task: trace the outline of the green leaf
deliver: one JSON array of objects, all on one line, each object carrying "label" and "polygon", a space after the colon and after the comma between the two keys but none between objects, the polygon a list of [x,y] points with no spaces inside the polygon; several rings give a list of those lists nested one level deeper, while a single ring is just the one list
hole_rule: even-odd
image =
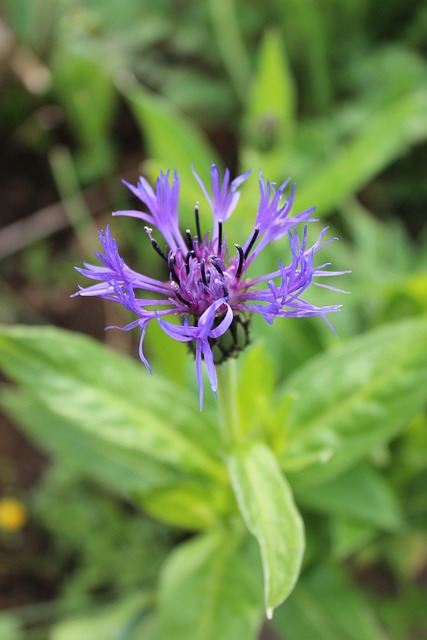
[{"label": "green leaf", "polygon": [[225,470],[217,455],[220,445],[219,436],[207,412],[200,415],[197,398],[187,394],[184,389],[162,379],[159,375],[150,377],[141,364],[119,355],[84,336],[48,327],[2,327],[0,329],[0,364],[9,377],[24,387],[27,392],[54,414],[85,431],[105,440],[111,445],[133,450],[176,469],[179,473],[188,473],[225,482]]},{"label": "green leaf", "polygon": [[306,457],[310,463],[310,455],[327,451],[333,456],[325,465],[318,461],[305,468],[288,474],[296,489],[301,490],[317,485],[330,479],[347,469],[377,445],[389,441],[417,413],[426,401],[427,391],[427,320],[423,318],[396,323],[373,331],[344,343],[341,348],[333,349],[313,359],[301,367],[289,378],[277,400],[285,393],[295,398],[290,408],[286,448],[281,460],[284,469],[291,469],[293,460]]},{"label": "green leaf", "polygon": [[209,482],[199,476],[194,481],[184,477],[176,470],[128,447],[110,443],[101,437],[79,428],[75,423],[65,420],[23,392],[4,390],[0,395],[0,405],[9,415],[39,447],[60,461],[61,465],[71,470],[73,475],[92,479],[118,494],[143,506],[146,512],[160,521],[189,530],[207,529],[217,523],[218,519],[234,509],[230,490],[222,485]]},{"label": "green leaf", "polygon": [[378,109],[374,114],[367,118],[363,127],[349,142],[330,154],[330,158],[315,167],[313,173],[299,183],[299,189],[296,196],[295,209],[301,210],[316,204],[318,213],[322,215],[327,214],[370,181],[373,177],[406,152],[409,147],[427,139],[427,90],[421,89],[412,92]]},{"label": "green leaf", "polygon": [[277,30],[267,30],[265,34],[259,50],[257,70],[252,82],[252,86],[244,119],[246,134],[255,147],[271,151],[271,147],[289,146],[295,123],[295,87],[285,55],[283,38]]},{"label": "green leaf", "polygon": [[261,574],[257,551],[251,540],[238,531],[221,529],[191,540],[178,547],[170,556],[166,563],[161,577],[159,599],[159,638],[178,640],[233,640],[237,638],[248,640],[255,640],[262,620],[262,601]]},{"label": "green leaf", "polygon": [[191,167],[193,163],[196,170],[206,184],[210,184],[209,166],[213,163],[220,167],[221,163],[216,153],[201,130],[172,104],[163,98],[153,94],[139,86],[133,86],[122,89],[123,94],[129,102],[147,146],[149,156],[156,161],[151,173],[157,175],[158,165],[165,171],[169,168],[177,170],[180,178],[181,186],[181,203],[193,208],[200,190],[192,173]]},{"label": "green leaf", "polygon": [[263,436],[259,429],[266,425],[261,425],[261,418],[268,415],[270,407],[270,401],[274,387],[274,368],[265,351],[265,344],[262,342],[247,348],[241,356],[238,369],[238,384],[235,392],[239,419],[241,423],[241,430],[252,438]]},{"label": "green leaf", "polygon": [[298,501],[314,510],[332,516],[336,516],[354,519],[369,525],[391,530],[396,530],[402,523],[402,516],[399,505],[390,485],[386,481],[376,470],[366,464],[359,464],[338,477],[309,490],[298,492]]},{"label": "green leaf", "polygon": [[111,444],[99,436],[92,434],[51,412],[26,393],[7,390],[0,394],[0,405],[37,445],[60,461],[61,465],[71,470],[73,475],[93,479],[114,492],[142,505],[149,514],[163,522],[189,530],[207,529],[217,523],[219,514],[227,514],[233,510],[233,502],[230,490],[221,485],[207,482],[202,478],[191,480],[181,475],[171,467],[160,463],[132,449]]},{"label": "green leaf", "polygon": [[111,444],[106,440],[81,428],[73,422],[63,418],[46,407],[28,394],[21,391],[3,391],[0,396],[0,404],[10,417],[18,423],[30,439],[45,451],[61,461],[61,464],[71,469],[74,475],[92,478],[115,492],[129,497],[131,492],[138,490],[145,492],[180,480],[180,475],[170,467],[157,462],[139,452],[125,447]]},{"label": "green leaf", "polygon": [[[299,101],[301,112],[315,115],[330,114],[332,103],[333,81],[337,75],[335,70],[331,74],[331,40],[330,29],[327,16],[334,11],[333,5],[323,6],[314,0],[299,0],[298,2],[282,3],[282,22],[286,37],[286,43],[299,76],[303,80],[299,87]],[[334,45],[334,55],[338,55]]]},{"label": "green leaf", "polygon": [[72,127],[76,137],[79,141],[82,153],[80,166],[85,180],[94,180],[112,171],[114,159],[109,135],[114,114],[116,99],[116,92],[111,77],[102,61],[93,56],[93,51],[84,51],[80,48],[78,52],[64,51],[56,55],[53,65],[54,82],[53,89],[67,116],[67,123]]},{"label": "green leaf", "polygon": [[279,608],[275,617],[275,626],[283,633],[287,640],[306,640],[311,637],[320,640],[375,640],[385,640],[385,636],[373,611],[361,592],[352,586],[341,571],[331,566],[321,566],[313,572],[299,581],[298,585],[291,597],[283,606]]},{"label": "green leaf", "polygon": [[85,638],[93,638],[97,640],[136,640],[138,636],[132,632],[132,628],[136,626],[136,622],[145,611],[150,599],[149,594],[134,594],[128,597],[103,607],[96,607],[85,615],[68,618],[54,625],[48,637],[52,640],[81,640]]},{"label": "green leaf", "polygon": [[134,493],[134,497],[139,500],[149,514],[170,524],[189,530],[207,529],[217,525],[220,517],[232,512],[235,507],[231,492],[227,491],[223,486],[204,482],[200,479],[192,481],[178,479],[166,486],[156,487],[149,491],[139,492]]},{"label": "green leaf", "polygon": [[226,2],[218,2],[215,0],[208,0],[207,5],[213,30],[217,46],[225,67],[237,93],[243,103],[246,99],[247,95],[247,87],[250,75],[250,61],[249,57],[239,23],[239,9],[235,0],[229,0]]},{"label": "green leaf", "polygon": [[364,524],[359,521],[349,520],[337,517],[330,521],[330,528],[332,548],[332,555],[339,560],[343,560],[365,547],[378,535],[378,530],[369,525]]},{"label": "green leaf", "polygon": [[265,601],[267,616],[271,617],[274,609],[287,597],[294,587],[300,570],[304,548],[304,533],[302,520],[293,500],[292,493],[278,465],[276,458],[269,448],[261,443],[254,443],[246,448],[236,449],[228,456],[228,463],[232,484],[241,513],[248,528],[258,541],[263,565]]},{"label": "green leaf", "polygon": [[2,613],[0,616],[0,640],[23,640],[23,636],[21,630],[21,624],[18,616],[8,613]]}]

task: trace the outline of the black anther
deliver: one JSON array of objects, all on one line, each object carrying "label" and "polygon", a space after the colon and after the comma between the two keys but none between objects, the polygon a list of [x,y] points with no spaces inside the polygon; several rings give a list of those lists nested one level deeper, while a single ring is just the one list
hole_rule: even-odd
[{"label": "black anther", "polygon": [[184,298],[183,297],[179,291],[179,289],[178,284],[177,284],[173,281],[172,283],[171,281],[171,286],[173,289],[176,296],[181,302],[187,306],[191,307],[191,303]]},{"label": "black anther", "polygon": [[218,259],[218,257],[213,255],[214,256],[210,256],[210,261],[212,265],[213,265],[220,275],[224,275]]},{"label": "black anther", "polygon": [[222,238],[223,228],[223,224],[222,220],[219,220],[218,223],[218,254],[221,254],[222,250]]},{"label": "black anther", "polygon": [[208,286],[208,282],[206,276],[205,260],[203,258],[200,263],[201,273],[202,281],[205,286]]},{"label": "black anther", "polygon": [[189,251],[193,251],[193,241],[191,233],[189,229],[187,229],[185,233],[186,235],[187,243]]},{"label": "black anther", "polygon": [[244,252],[241,246],[237,244],[235,244],[236,249],[238,250],[239,256],[239,261],[238,268],[236,273],[236,277],[239,278],[242,272],[244,260]]},{"label": "black anther", "polygon": [[192,250],[188,252],[185,258],[185,265],[187,277],[189,275],[190,267],[189,269],[189,264],[190,258],[195,256],[195,254],[194,250]]},{"label": "black anther", "polygon": [[200,225],[199,212],[199,203],[197,202],[195,206],[195,218],[197,235],[199,243],[203,242],[202,241],[202,237]]},{"label": "black anther", "polygon": [[158,255],[168,264],[168,259],[167,257],[160,248],[157,242],[153,239],[151,239],[151,242],[152,246]]},{"label": "black anther", "polygon": [[247,259],[252,248],[255,243],[260,231],[260,228],[258,224],[257,227],[256,226],[250,242],[244,254],[244,258]]}]

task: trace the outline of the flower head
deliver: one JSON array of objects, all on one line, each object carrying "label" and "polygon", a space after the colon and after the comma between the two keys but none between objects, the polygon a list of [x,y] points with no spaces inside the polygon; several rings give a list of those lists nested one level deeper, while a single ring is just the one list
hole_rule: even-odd
[{"label": "flower head", "polygon": [[[223,230],[224,223],[234,211],[239,199],[238,187],[246,180],[250,172],[236,178],[230,184],[230,175],[227,169],[222,182],[216,165],[211,168],[212,196],[198,175],[193,172],[213,213],[213,232],[202,235],[198,203],[195,208],[195,235],[188,228],[183,235],[180,229],[178,216],[179,180],[176,172],[160,173],[154,190],[142,176],[136,186],[125,183],[147,208],[149,212],[134,210],[119,211],[114,214],[136,217],[147,223],[145,230],[155,252],[164,263],[167,276],[164,281],[148,277],[131,269],[121,257],[109,227],[99,233],[103,251],[96,254],[102,265],[87,264],[77,270],[96,284],[81,289],[75,295],[99,297],[117,302],[136,314],[136,319],[120,329],[127,330],[140,326],[141,334],[139,353],[141,359],[150,371],[142,346],[147,326],[153,320],[157,321],[164,332],[177,341],[189,343],[196,360],[196,370],[201,408],[203,400],[202,365],[204,361],[212,390],[216,395],[217,381],[215,365],[240,351],[249,342],[248,327],[252,314],[260,314],[270,325],[275,318],[319,316],[329,323],[325,314],[337,311],[341,305],[318,307],[302,299],[304,292],[312,284],[335,290],[315,279],[342,273],[325,270],[329,264],[314,266],[315,255],[332,240],[322,241],[327,230],[323,230],[314,246],[307,247],[307,223],[299,235],[297,225],[313,221],[314,207],[291,217],[290,213],[296,188],[285,198],[286,182],[278,188],[260,176],[260,199],[252,230],[243,245],[235,244],[232,250],[228,247]],[[292,258],[289,265],[280,260],[277,270],[254,278],[248,276],[248,268],[268,244],[287,236]],[[153,227],[163,236],[168,248],[163,251],[157,241]],[[175,318],[175,322],[169,322],[167,316]]]}]

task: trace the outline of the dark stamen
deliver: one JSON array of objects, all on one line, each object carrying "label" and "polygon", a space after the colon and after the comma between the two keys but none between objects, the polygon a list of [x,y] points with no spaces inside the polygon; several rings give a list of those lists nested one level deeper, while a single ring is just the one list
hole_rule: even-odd
[{"label": "dark stamen", "polygon": [[210,261],[211,263],[215,268],[218,272],[219,274],[223,276],[223,271],[219,263],[218,257],[213,255],[214,256],[210,256]]},{"label": "dark stamen", "polygon": [[222,220],[219,220],[218,223],[218,254],[220,255],[222,251],[222,238],[223,224]]},{"label": "dark stamen", "polygon": [[169,259],[168,262],[168,266],[170,273],[171,279],[180,286],[179,278],[177,276],[175,270],[175,265],[176,261],[175,254],[172,254]]},{"label": "dark stamen", "polygon": [[171,286],[176,296],[181,302],[187,306],[191,307],[191,303],[188,301],[180,294],[178,284],[177,284],[173,281],[172,283],[171,281]]},{"label": "dark stamen", "polygon": [[243,250],[241,246],[237,244],[235,244],[236,249],[238,250],[239,256],[239,261],[238,268],[236,273],[236,277],[239,278],[242,272],[243,265],[244,261],[244,254]]},{"label": "dark stamen", "polygon": [[168,264],[168,259],[167,257],[160,248],[157,242],[152,238],[151,237],[151,242],[152,246],[159,256]]},{"label": "dark stamen", "polygon": [[188,228],[185,233],[186,234],[187,244],[190,251],[193,251],[193,241],[190,230]]},{"label": "dark stamen", "polygon": [[251,250],[253,247],[259,234],[260,230],[260,228],[258,224],[255,228],[253,235],[249,244],[244,254],[244,258],[247,259]]},{"label": "dark stamen", "polygon": [[192,250],[188,252],[185,259],[185,265],[187,277],[189,275],[190,267],[189,269],[189,264],[190,258],[195,256],[195,254],[194,250]]},{"label": "dark stamen", "polygon": [[201,273],[202,281],[205,286],[208,286],[208,283],[206,277],[205,261],[203,258],[200,263]]},{"label": "dark stamen", "polygon": [[224,294],[224,297],[228,297],[229,295],[228,289],[227,288],[225,284],[223,282],[221,285],[222,290]]},{"label": "dark stamen", "polygon": [[195,218],[197,235],[199,243],[203,242],[202,241],[202,237],[200,225],[199,214],[199,203],[197,202],[195,206]]}]

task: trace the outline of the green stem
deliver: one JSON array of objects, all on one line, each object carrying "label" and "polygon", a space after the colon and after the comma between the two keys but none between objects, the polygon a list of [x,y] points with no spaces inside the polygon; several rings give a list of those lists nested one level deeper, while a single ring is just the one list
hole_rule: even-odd
[{"label": "green stem", "polygon": [[230,358],[218,367],[218,400],[220,424],[222,431],[225,444],[230,445],[237,444],[241,442],[243,434],[242,434],[240,414],[238,405],[237,394],[237,366],[235,358]]}]

